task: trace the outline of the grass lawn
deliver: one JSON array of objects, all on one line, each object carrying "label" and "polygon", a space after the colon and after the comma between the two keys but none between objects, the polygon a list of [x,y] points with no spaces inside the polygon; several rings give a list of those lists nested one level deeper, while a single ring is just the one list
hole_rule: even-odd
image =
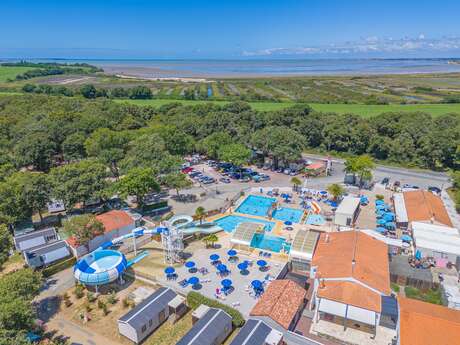
[{"label": "grass lawn", "polygon": [[9,79],[15,79],[16,76],[32,69],[33,68],[27,67],[16,67],[0,66],[0,82],[6,82],[8,78]]},{"label": "grass lawn", "polygon": [[416,288],[409,286],[405,286],[404,290],[406,297],[419,300],[430,303],[435,304],[442,305],[441,293],[441,289],[434,290],[430,289],[426,291],[423,291]]},{"label": "grass lawn", "polygon": [[158,328],[154,332],[150,337],[148,337],[144,343],[147,345],[168,345],[177,343],[192,327],[192,311],[190,311],[186,314],[174,324],[173,324],[168,321],[164,323]]},{"label": "grass lawn", "polygon": [[[417,104],[403,105],[399,104],[379,105],[349,104],[309,104],[314,110],[325,112],[333,112],[343,114],[352,113],[367,117],[378,115],[385,112],[424,112],[429,113],[434,116],[439,116],[448,113],[456,113],[460,114],[460,104]],[[203,101],[183,100],[161,99],[152,99],[150,100],[116,100],[116,102],[127,102],[132,104],[148,106],[160,106],[174,102],[179,102],[186,105],[190,105],[201,104],[210,102],[223,105],[229,102],[225,101]],[[278,110],[297,104],[292,102],[249,102],[252,107],[256,110],[263,111]]]}]

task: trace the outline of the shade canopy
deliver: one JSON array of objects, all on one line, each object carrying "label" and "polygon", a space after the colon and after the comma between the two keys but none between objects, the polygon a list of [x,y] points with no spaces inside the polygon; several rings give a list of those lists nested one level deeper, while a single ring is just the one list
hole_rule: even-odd
[{"label": "shade canopy", "polygon": [[376,231],[380,233],[385,233],[386,231],[387,230],[383,227],[378,227],[377,226]]},{"label": "shade canopy", "polygon": [[386,221],[386,220],[382,218],[383,219],[377,219],[377,224],[380,225],[385,225]]},{"label": "shade canopy", "polygon": [[248,267],[248,265],[246,261],[242,262],[237,265],[238,269],[242,270],[243,271],[247,269]]},{"label": "shade canopy", "polygon": [[388,228],[392,229],[396,227],[395,223],[393,222],[387,222],[386,224],[385,222],[385,227]]},{"label": "shade canopy", "polygon": [[193,276],[188,279],[188,283],[191,285],[197,285],[199,282],[199,278],[195,276]]},{"label": "shade canopy", "polygon": [[235,256],[237,255],[237,251],[233,249],[230,250],[226,253],[230,256]]},{"label": "shade canopy", "polygon": [[323,190],[323,191],[318,192],[322,195],[327,195],[328,193],[328,192]]},{"label": "shade canopy", "polygon": [[218,270],[222,272],[222,271],[226,271],[227,270],[227,266],[223,264],[219,264],[218,266],[217,264],[217,268],[216,266],[217,270]]},{"label": "shade canopy", "polygon": [[188,261],[185,263],[185,267],[190,268],[192,268],[196,266],[195,262],[193,261]]},{"label": "shade canopy", "polygon": [[412,240],[411,236],[405,234],[401,236],[401,240],[407,242],[411,242]]},{"label": "shade canopy", "polygon": [[380,199],[376,199],[375,202],[376,205],[383,205],[384,204],[384,200]]},{"label": "shade canopy", "polygon": [[262,289],[263,285],[261,281],[259,280],[253,280],[251,283],[252,287],[256,289]]},{"label": "shade canopy", "polygon": [[211,255],[210,256],[210,260],[215,261],[219,260],[220,256],[217,254],[213,254]]},{"label": "shade canopy", "polygon": [[221,281],[222,286],[227,288],[232,286],[232,281],[229,279],[225,279]]},{"label": "shade canopy", "polygon": [[288,226],[289,226],[293,224],[292,222],[288,220],[289,221],[285,221],[284,224]]},{"label": "shade canopy", "polygon": [[263,267],[267,265],[267,262],[264,260],[258,260],[257,263],[258,266]]},{"label": "shade canopy", "polygon": [[166,267],[164,271],[166,274],[172,274],[176,271],[175,270],[173,267],[169,266],[170,267]]}]

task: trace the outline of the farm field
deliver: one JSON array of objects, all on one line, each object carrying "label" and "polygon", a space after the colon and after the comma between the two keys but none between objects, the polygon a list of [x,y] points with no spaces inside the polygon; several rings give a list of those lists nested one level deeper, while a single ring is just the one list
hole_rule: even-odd
[{"label": "farm field", "polygon": [[5,82],[9,79],[13,79],[19,74],[21,74],[32,69],[33,68],[27,67],[10,67],[0,66],[0,82]]},{"label": "farm field", "polygon": [[[333,112],[342,114],[351,113],[367,117],[378,115],[387,112],[425,112],[435,116],[439,116],[448,113],[456,113],[460,114],[460,104],[414,104],[402,105],[398,104],[380,105],[350,104],[321,104],[311,103],[310,106],[317,111],[326,112]],[[209,102],[222,105],[229,102],[223,101],[203,101],[181,100],[159,99],[151,99],[149,100],[116,100],[116,102],[126,102],[142,106],[153,106],[157,107],[174,102],[179,102],[186,105],[193,105],[207,103]],[[305,103],[283,102],[248,102],[255,109],[261,111],[280,110],[298,104],[303,104]]]}]

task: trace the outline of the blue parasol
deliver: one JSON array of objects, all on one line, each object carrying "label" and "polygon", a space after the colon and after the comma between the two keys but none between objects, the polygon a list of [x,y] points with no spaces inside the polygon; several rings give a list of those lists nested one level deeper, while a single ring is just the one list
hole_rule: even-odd
[{"label": "blue parasol", "polygon": [[385,222],[385,227],[388,228],[392,229],[396,228],[396,226],[394,222],[387,222],[386,224]]},{"label": "blue parasol", "polygon": [[405,234],[401,236],[401,240],[405,242],[411,242],[412,240],[412,238],[408,235]]},{"label": "blue parasol", "polygon": [[211,255],[210,256],[210,260],[215,261],[219,260],[220,256],[217,254],[213,254]]},{"label": "blue parasol", "polygon": [[235,256],[237,255],[237,251],[233,249],[230,250],[226,253],[230,256]]},{"label": "blue parasol", "polygon": [[192,278],[189,278],[187,282],[191,285],[194,286],[198,284],[199,282],[199,278],[194,276],[190,277]]},{"label": "blue parasol", "polygon": [[176,271],[175,270],[173,267],[169,266],[170,267],[166,267],[164,271],[166,274],[172,274]]},{"label": "blue parasol", "polygon": [[188,261],[185,263],[185,267],[190,268],[196,267],[194,266],[196,265],[195,262],[191,261]]},{"label": "blue parasol", "polygon": [[284,222],[284,226],[285,225],[289,226],[293,224],[292,221],[287,220],[287,221]]},{"label": "blue parasol", "polygon": [[262,289],[263,285],[261,281],[259,280],[253,280],[251,283],[252,287],[256,289]]},{"label": "blue parasol", "polygon": [[383,215],[383,219],[384,219],[388,222],[390,222],[394,220],[394,215],[391,213],[386,213]]},{"label": "blue parasol", "polygon": [[376,199],[378,200],[375,200],[375,204],[378,205],[383,205],[384,204],[384,200],[380,199]]},{"label": "blue parasol", "polygon": [[380,225],[385,225],[386,221],[387,220],[381,219],[377,219],[377,224]]},{"label": "blue parasol", "polygon": [[376,230],[377,232],[382,233],[382,234],[386,232],[386,229],[383,227],[377,227]]},{"label": "blue parasol", "polygon": [[257,265],[261,267],[265,267],[267,264],[268,263],[264,260],[258,260],[257,263]]},{"label": "blue parasol", "polygon": [[237,265],[238,269],[242,270],[243,271],[247,269],[248,267],[248,265],[246,261],[242,262]]},{"label": "blue parasol", "polygon": [[232,281],[229,279],[225,279],[221,281],[222,286],[226,288],[231,287],[232,285]]},{"label": "blue parasol", "polygon": [[227,270],[227,266],[223,264],[219,264],[219,266],[218,264],[216,268],[218,268],[216,269],[222,272]]}]

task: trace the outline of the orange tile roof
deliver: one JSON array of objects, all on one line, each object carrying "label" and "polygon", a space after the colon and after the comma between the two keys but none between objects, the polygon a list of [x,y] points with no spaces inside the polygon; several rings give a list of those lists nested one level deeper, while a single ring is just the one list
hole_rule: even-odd
[{"label": "orange tile roof", "polygon": [[347,281],[324,281],[318,286],[317,295],[320,297],[365,309],[374,311],[380,313],[381,311],[381,295],[378,293],[363,286],[358,283]]},{"label": "orange tile roof", "polygon": [[456,345],[460,343],[460,311],[455,310],[442,306],[402,297],[398,297],[400,313],[400,323],[399,336],[401,345],[431,345],[435,344],[450,345]]},{"label": "orange tile roof", "polygon": [[[126,212],[121,210],[111,210],[111,211],[98,215],[94,217],[104,225],[104,232],[107,233],[130,225],[135,222],[133,218]],[[75,249],[79,244],[73,236],[66,239],[67,244]]]},{"label": "orange tile roof", "polygon": [[440,197],[437,196],[430,192],[421,190],[414,191],[403,192],[404,201],[409,221],[429,221],[433,220],[439,223],[452,227],[453,225],[445,207]]},{"label": "orange tile roof", "polygon": [[104,226],[106,233],[128,226],[133,224],[134,222],[133,218],[126,212],[121,210],[113,210],[96,216],[96,219],[101,222]]},{"label": "orange tile roof", "polygon": [[345,232],[322,233],[318,242],[312,261],[312,266],[317,266],[317,278],[353,278],[387,295],[391,294],[390,283],[388,253],[388,249],[386,244],[370,236],[358,231],[343,231]]},{"label": "orange tile roof", "polygon": [[303,305],[306,294],[306,290],[296,283],[290,280],[275,280],[270,283],[268,287],[250,313],[251,316],[264,316],[269,317],[287,330],[299,309]]},{"label": "orange tile roof", "polygon": [[316,162],[318,163],[313,163],[307,166],[306,169],[315,170],[321,169],[326,167],[324,166],[326,166],[324,162]]}]

